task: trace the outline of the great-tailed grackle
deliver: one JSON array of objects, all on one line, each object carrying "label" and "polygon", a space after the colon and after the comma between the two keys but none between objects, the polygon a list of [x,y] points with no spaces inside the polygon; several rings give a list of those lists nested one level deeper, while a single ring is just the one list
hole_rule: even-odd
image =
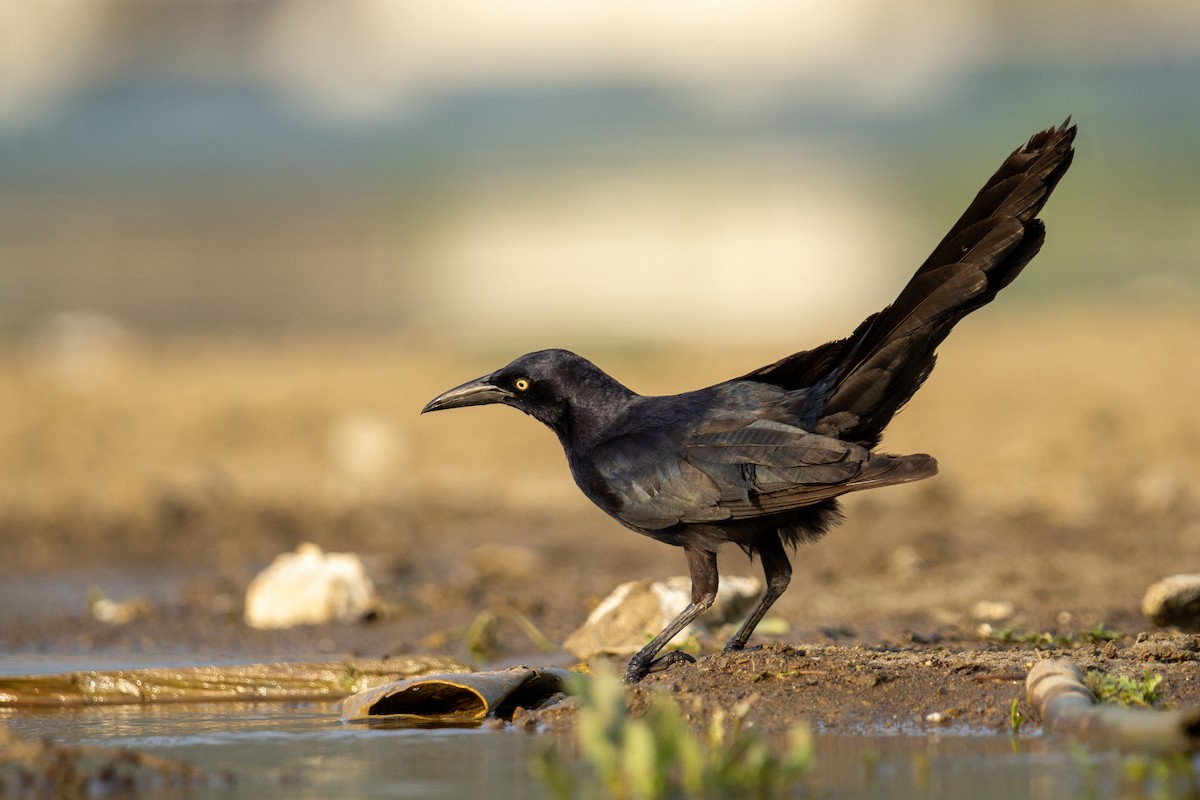
[{"label": "great-tailed grackle", "polygon": [[726,541],[761,559],[767,587],[758,605],[724,649],[743,649],[757,624],[790,583],[791,567],[784,547],[817,540],[841,518],[836,498],[845,493],[923,479],[936,474],[937,463],[930,455],[890,455],[874,452],[889,421],[929,376],[935,362],[935,349],[962,317],[992,300],[1038,252],[1044,240],[1044,226],[1036,216],[1071,163],[1076,129],[1069,121],[1037,134],[1007,158],[890,306],[867,318],[852,334],[711,387],[672,396],[639,396],[581,357],[565,350],[545,350],[524,355],[497,371],[443,393],[426,405],[422,412],[493,403],[510,405],[545,423],[558,435],[575,481],[591,501],[628,528],[685,550],[692,584],[692,602],[629,662],[625,680],[635,683],[651,670],[689,657],[674,653],[654,661],[665,644],[713,603],[718,588],[717,551]]}]

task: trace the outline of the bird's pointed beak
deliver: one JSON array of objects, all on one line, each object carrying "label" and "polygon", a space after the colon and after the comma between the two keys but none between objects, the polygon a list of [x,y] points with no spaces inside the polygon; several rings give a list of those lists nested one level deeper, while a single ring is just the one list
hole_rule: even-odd
[{"label": "bird's pointed beak", "polygon": [[461,385],[445,392],[436,397],[423,407],[421,413],[447,409],[504,402],[513,397],[512,393],[491,383],[492,376],[488,375]]}]

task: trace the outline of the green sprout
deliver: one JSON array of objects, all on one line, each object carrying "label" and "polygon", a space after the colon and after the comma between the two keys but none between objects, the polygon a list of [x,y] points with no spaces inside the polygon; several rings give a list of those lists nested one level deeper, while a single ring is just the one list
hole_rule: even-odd
[{"label": "green sprout", "polygon": [[1094,671],[1089,671],[1084,681],[1086,685],[1100,701],[1116,703],[1123,706],[1152,706],[1161,699],[1160,686],[1162,682],[1162,676],[1144,669],[1141,681],[1124,676]]},{"label": "green sprout", "polygon": [[1019,698],[1014,698],[1010,707],[1010,715],[1009,722],[1011,734],[1015,736],[1018,732],[1025,719],[1019,710]]},{"label": "green sprout", "polygon": [[678,704],[668,697],[654,696],[645,715],[634,718],[627,709],[624,686],[610,669],[598,669],[591,679],[578,682],[576,689],[582,700],[574,730],[578,759],[565,756],[557,747],[540,752],[532,767],[554,798],[620,798],[624,800],[658,800],[662,798],[685,798],[784,797],[813,768],[814,748],[810,730],[801,724],[793,728],[783,753],[778,753],[758,731],[747,723],[749,703],[739,704],[730,714],[719,708],[698,732]]},{"label": "green sprout", "polygon": [[1084,630],[1079,633],[1079,638],[1083,641],[1098,644],[1115,640],[1120,637],[1120,633],[1114,630],[1105,627],[1104,623],[1098,623],[1092,628]]}]

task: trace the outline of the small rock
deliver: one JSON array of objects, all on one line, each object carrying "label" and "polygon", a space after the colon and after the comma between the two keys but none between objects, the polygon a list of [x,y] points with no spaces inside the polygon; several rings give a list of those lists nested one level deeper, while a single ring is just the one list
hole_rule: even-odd
[{"label": "small rock", "polygon": [[1142,633],[1137,637],[1137,641],[1126,650],[1130,656],[1141,661],[1156,661],[1162,663],[1184,662],[1200,660],[1200,636],[1184,634],[1155,633],[1151,634]]},{"label": "small rock", "polygon": [[365,615],[374,602],[373,585],[358,556],[348,553],[325,553],[316,544],[302,543],[294,553],[282,554],[252,580],[247,589],[244,621],[253,628],[284,628],[358,619]]},{"label": "small rock", "polygon": [[1200,631],[1200,574],[1178,574],[1164,579],[1153,585],[1145,593],[1142,604],[1143,613],[1157,626],[1173,626],[1192,631]]},{"label": "small rock", "polygon": [[[648,579],[621,584],[591,612],[584,624],[569,635],[564,643],[564,648],[580,659],[589,659],[601,654],[628,655],[635,653],[651,638],[666,626],[690,601],[690,580],[684,576],[676,576],[665,581],[655,582]],[[680,642],[695,634],[695,628],[710,630],[728,621],[740,618],[761,593],[761,583],[754,578],[722,575],[716,600],[712,608],[691,626],[684,629],[671,642]]]},{"label": "small rock", "polygon": [[96,620],[113,625],[121,625],[153,615],[154,608],[146,598],[138,597],[123,601],[116,601],[108,597],[98,590],[93,590],[90,594],[89,602],[92,615]]},{"label": "small rock", "polygon": [[[847,625],[823,625],[818,627],[819,631],[826,637],[833,640],[844,639],[853,639],[856,635],[856,631],[851,627]],[[755,629],[765,633],[770,631],[763,629],[761,624]],[[788,631],[784,630],[778,633],[785,633]]]},{"label": "small rock", "polygon": [[1000,622],[1010,619],[1016,611],[1013,603],[1006,601],[984,601],[977,602],[972,606],[971,615],[975,620],[983,622]]},{"label": "small rock", "polygon": [[894,680],[895,676],[889,673],[873,669],[869,669],[857,674],[855,681],[864,688],[872,688]]}]

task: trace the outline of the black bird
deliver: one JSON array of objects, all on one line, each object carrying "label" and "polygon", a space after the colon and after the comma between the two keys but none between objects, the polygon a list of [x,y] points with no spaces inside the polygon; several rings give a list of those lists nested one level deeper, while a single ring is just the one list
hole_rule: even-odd
[{"label": "black bird", "polygon": [[493,403],[510,405],[543,422],[558,435],[575,481],[589,499],[626,527],[685,550],[692,584],[691,603],[629,662],[625,680],[635,683],[652,670],[689,657],[677,652],[654,661],[665,644],[713,603],[718,587],[717,552],[727,541],[760,558],[766,581],[765,594],[725,650],[742,650],[759,621],[790,583],[791,567],[784,547],[817,540],[841,518],[837,497],[850,492],[924,479],[937,473],[937,462],[929,455],[890,455],[874,452],[888,423],[927,378],[935,363],[935,349],[962,317],[991,301],[1038,252],[1044,240],[1044,224],[1036,217],[1071,163],[1076,129],[1069,121],[1037,134],[1007,158],[890,306],[867,318],[850,336],[787,357],[735,379],[675,396],[637,395],[583,357],[555,348],[524,355],[497,371],[448,391],[428,403],[422,412]]}]

